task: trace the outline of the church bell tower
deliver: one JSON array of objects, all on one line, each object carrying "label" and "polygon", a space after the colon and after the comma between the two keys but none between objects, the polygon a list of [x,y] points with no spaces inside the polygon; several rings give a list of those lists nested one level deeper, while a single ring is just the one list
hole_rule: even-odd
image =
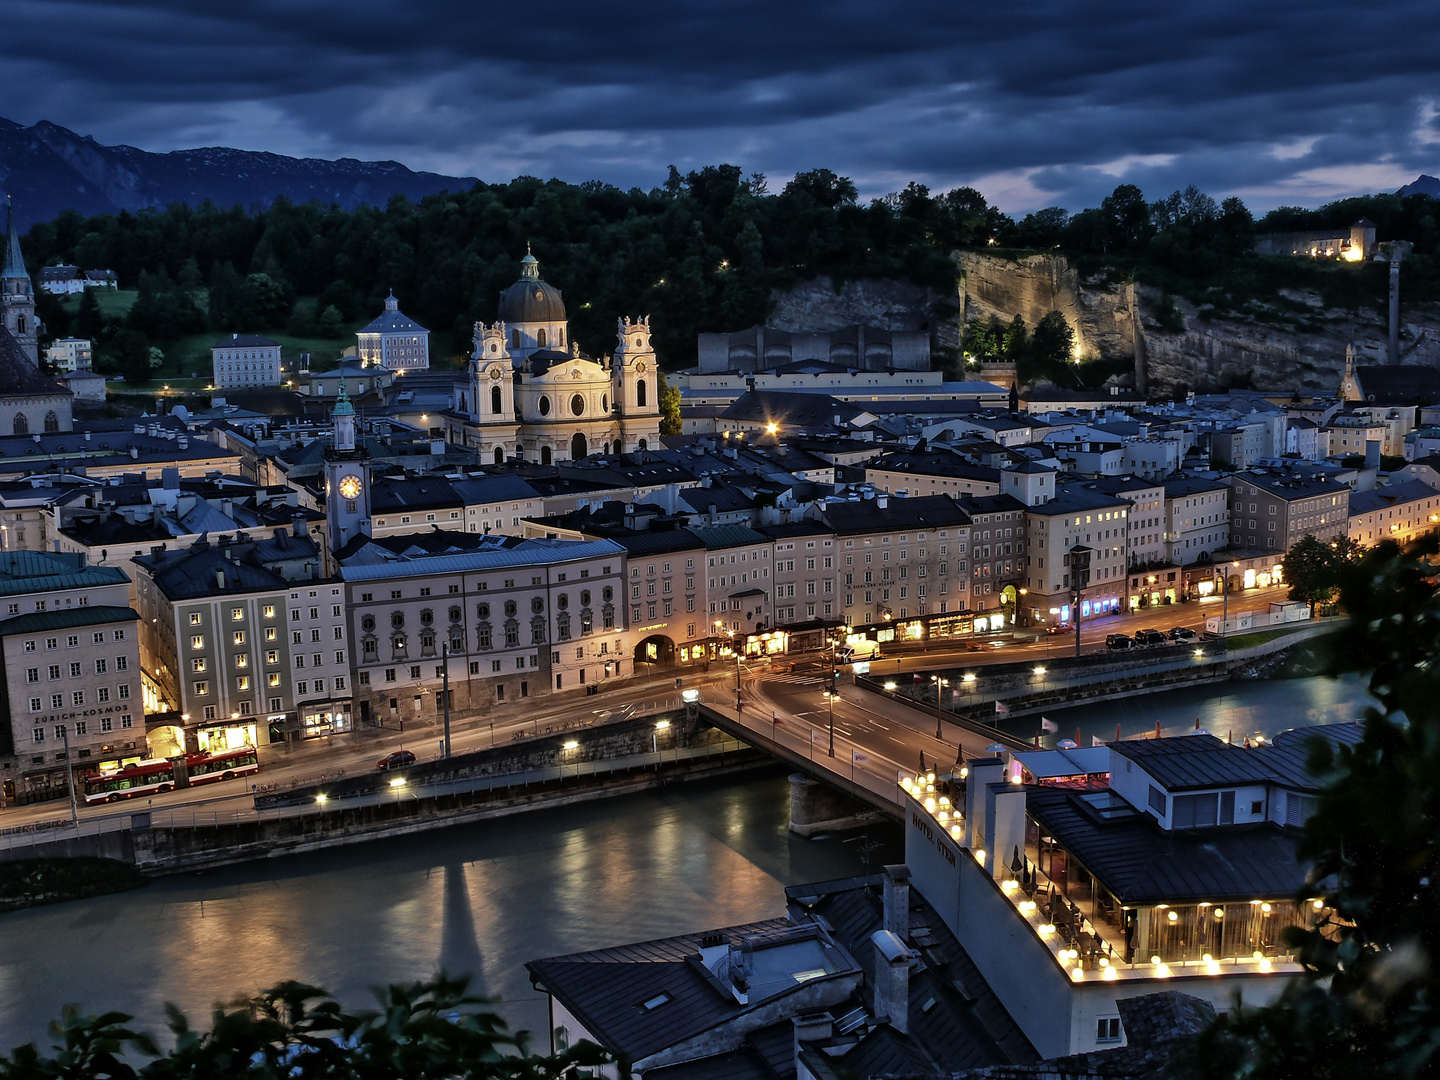
[{"label": "church bell tower", "polygon": [[6,261],[0,275],[0,306],[3,310],[3,325],[17,341],[32,363],[38,364],[38,338],[40,329],[36,315],[32,283],[25,266],[14,221],[12,205],[8,209]]},{"label": "church bell tower", "polygon": [[357,445],[355,409],[346,392],[342,373],[337,401],[333,413],[333,446],[325,452],[326,510],[329,545],[332,551],[341,549],[358,535],[370,533],[370,477],[367,452]]}]

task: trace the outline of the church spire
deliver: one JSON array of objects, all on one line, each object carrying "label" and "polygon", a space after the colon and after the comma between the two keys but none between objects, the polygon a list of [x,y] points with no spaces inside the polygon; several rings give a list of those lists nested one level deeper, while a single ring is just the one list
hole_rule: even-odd
[{"label": "church spire", "polygon": [[14,218],[13,207],[7,195],[7,248],[4,268],[0,272],[0,306],[3,310],[4,325],[33,364],[38,364],[38,336],[41,329],[35,313],[35,303],[32,284],[24,263]]},{"label": "church spire", "polygon": [[0,277],[4,277],[6,284],[5,292],[13,293],[18,291],[10,287],[10,282],[14,279],[23,279],[26,293],[30,293],[30,279],[23,259],[13,213],[13,205],[7,195],[7,252],[5,265]]},{"label": "church spire", "polygon": [[353,451],[356,446],[355,421],[356,413],[346,391],[342,366],[337,400],[332,415],[334,430],[334,450],[339,451]]}]

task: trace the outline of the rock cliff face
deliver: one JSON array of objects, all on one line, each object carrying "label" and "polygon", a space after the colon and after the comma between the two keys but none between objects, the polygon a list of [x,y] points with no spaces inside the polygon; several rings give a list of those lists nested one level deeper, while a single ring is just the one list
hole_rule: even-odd
[{"label": "rock cliff face", "polygon": [[766,325],[789,332],[832,331],[859,324],[895,331],[929,331],[932,351],[957,349],[959,338],[955,297],[942,297],[933,290],[904,281],[865,279],[847,281],[837,293],[828,276],[802,283],[786,292],[776,291],[772,296],[774,307]]},{"label": "rock cliff face", "polygon": [[396,162],[306,159],[223,148],[207,148],[158,154],[127,146],[107,146],[46,121],[26,127],[0,117],[0,182],[13,201],[22,230],[32,222],[53,220],[62,210],[73,209],[86,215],[164,207],[175,201],[196,205],[208,198],[220,205],[265,206],[282,194],[298,204],[314,199],[352,209],[362,204],[383,205],[393,193],[415,199],[444,190],[468,190],[476,180],[415,172]]},{"label": "rock cliff face", "polygon": [[1034,255],[1018,259],[1001,258],[977,252],[957,252],[956,256],[962,276],[963,316],[966,323],[976,319],[987,321],[993,316],[1008,324],[1017,313],[1031,329],[1051,310],[1061,311],[1075,334],[1081,355],[1088,357],[1134,356],[1133,288],[1125,283],[1084,282],[1063,256]]}]

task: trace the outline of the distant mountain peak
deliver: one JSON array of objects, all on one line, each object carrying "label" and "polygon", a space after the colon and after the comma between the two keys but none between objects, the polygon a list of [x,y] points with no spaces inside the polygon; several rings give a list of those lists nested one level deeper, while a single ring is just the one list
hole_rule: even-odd
[{"label": "distant mountain peak", "polygon": [[178,202],[195,205],[209,199],[222,206],[264,207],[282,195],[299,204],[315,199],[350,210],[364,204],[383,206],[394,193],[417,199],[446,190],[469,190],[478,180],[414,171],[396,161],[365,162],[350,157],[333,160],[295,157],[223,147],[209,147],[154,153],[125,145],[107,146],[45,119],[27,127],[0,116],[0,188],[13,199],[17,220],[22,228],[72,209],[86,215],[159,208]]},{"label": "distant mountain peak", "polygon": [[1402,187],[1397,193],[1402,196],[1406,196],[1419,194],[1437,198],[1440,198],[1440,178],[1425,174],[1421,174],[1415,181]]}]

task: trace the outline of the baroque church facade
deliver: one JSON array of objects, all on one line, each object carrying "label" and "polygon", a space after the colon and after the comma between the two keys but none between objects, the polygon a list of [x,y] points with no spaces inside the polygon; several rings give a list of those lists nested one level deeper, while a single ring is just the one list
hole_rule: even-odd
[{"label": "baroque church facade", "polygon": [[447,437],[452,443],[478,448],[483,461],[498,463],[518,459],[546,465],[596,454],[620,454],[659,447],[659,376],[647,318],[619,320],[614,355],[597,359],[584,354],[570,337],[562,293],[543,280],[538,261],[529,252],[521,261],[521,278],[501,294],[495,324],[475,323],[474,346],[467,382],[456,386],[447,423]]}]

